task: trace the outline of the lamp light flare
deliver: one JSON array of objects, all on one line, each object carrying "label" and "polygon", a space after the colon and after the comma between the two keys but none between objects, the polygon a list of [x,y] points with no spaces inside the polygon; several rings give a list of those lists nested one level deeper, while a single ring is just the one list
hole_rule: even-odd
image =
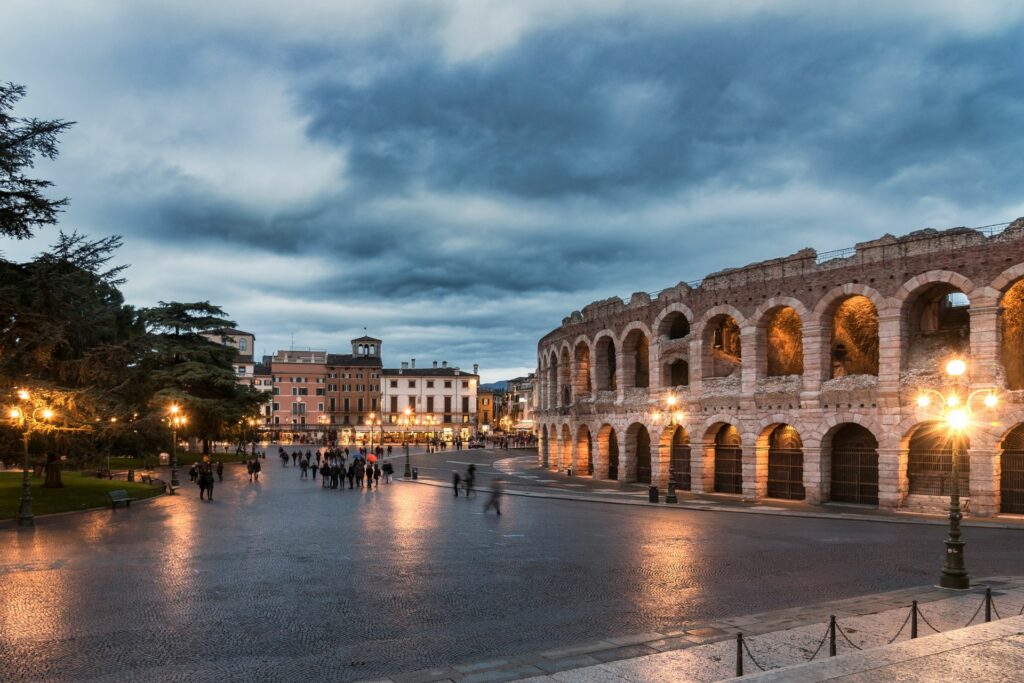
[{"label": "lamp light flare", "polygon": [[931,403],[931,398],[927,395],[923,394],[917,397],[917,405],[922,408],[927,408]]},{"label": "lamp light flare", "polygon": [[947,397],[946,402],[949,407],[956,407],[960,405],[960,400],[959,396],[955,394],[952,394]]},{"label": "lamp light flare", "polygon": [[673,406],[676,404],[677,400],[675,396],[674,395],[670,395],[667,399],[667,403],[669,406]]},{"label": "lamp light flare", "polygon": [[30,394],[26,389],[18,390],[17,395],[19,399],[24,401],[30,399]]},{"label": "lamp light flare", "polygon": [[19,408],[12,408],[9,412],[9,416],[13,419],[19,419],[22,414]]},{"label": "lamp light flare", "polygon": [[674,418],[677,423],[681,422],[683,418],[683,414],[682,411],[678,411],[674,413]]},{"label": "lamp light flare", "polygon": [[175,415],[179,412],[180,408],[177,404],[172,404],[169,409],[169,412],[173,415]]},{"label": "lamp light flare", "polygon": [[969,423],[969,418],[966,412],[960,409],[956,409],[949,412],[947,416],[947,422],[952,429],[959,431],[965,429]]},{"label": "lamp light flare", "polygon": [[946,365],[945,369],[947,374],[951,376],[960,376],[966,373],[967,367],[966,363],[961,359],[951,359]]},{"label": "lamp light flare", "polygon": [[54,413],[51,409],[47,409],[43,410],[42,415],[45,420],[49,420],[53,418],[54,417]]},{"label": "lamp light flare", "polygon": [[995,394],[989,394],[985,396],[983,403],[984,402],[985,407],[990,408],[996,407],[998,400]]}]

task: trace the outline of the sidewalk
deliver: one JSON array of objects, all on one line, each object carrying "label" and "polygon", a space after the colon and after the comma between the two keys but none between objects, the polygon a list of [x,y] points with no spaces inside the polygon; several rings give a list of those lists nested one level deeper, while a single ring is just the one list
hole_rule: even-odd
[{"label": "sidewalk", "polygon": [[[980,580],[971,591],[954,592],[932,587],[921,587],[784,610],[725,619],[678,631],[636,634],[523,655],[409,673],[387,679],[396,683],[425,683],[429,681],[472,682],[522,680],[537,683],[676,681],[712,682],[736,676],[736,633],[743,633],[747,649],[743,656],[745,674],[804,665],[810,660],[822,671],[831,671],[842,658],[829,658],[829,616],[837,616],[837,656],[866,651],[854,668],[883,660],[881,655],[873,660],[873,654],[885,652],[891,643],[907,644],[909,654],[883,659],[894,665],[909,657],[967,647],[1024,631],[1024,617],[1017,616],[1024,606],[1024,577],[992,577]],[[984,586],[992,587],[994,610],[991,618],[1008,617],[985,626],[1001,628],[984,636],[969,636],[984,619]],[[910,601],[919,600],[918,639],[911,641]],[[814,677],[797,679],[781,672],[763,680],[822,680]],[[943,633],[942,639],[937,639],[935,628]]]}]

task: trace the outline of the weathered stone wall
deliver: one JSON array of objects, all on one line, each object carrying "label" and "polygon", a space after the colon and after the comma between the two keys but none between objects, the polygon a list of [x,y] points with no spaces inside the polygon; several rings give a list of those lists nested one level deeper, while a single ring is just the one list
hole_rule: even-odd
[{"label": "weathered stone wall", "polygon": [[[999,467],[1002,435],[1024,420],[1024,400],[1015,392],[1024,382],[1024,296],[1003,297],[1024,274],[1024,220],[1018,220],[1001,233],[989,236],[972,229],[923,230],[898,238],[888,235],[839,253],[820,255],[810,248],[786,257],[713,273],[694,287],[681,283],[653,296],[637,292],[626,303],[617,297],[595,302],[571,314],[538,344],[541,407],[537,415],[538,434],[546,426],[550,467],[574,465],[575,473],[586,473],[592,461],[596,476],[607,477],[610,427],[619,448],[619,479],[636,477],[635,425],[644,425],[651,437],[651,477],[660,487],[667,483],[673,424],[667,424],[666,400],[675,394],[690,447],[693,491],[711,491],[715,485],[715,434],[724,425],[735,425],[741,437],[744,496],[765,496],[771,471],[778,472],[778,450],[771,450],[767,437],[778,424],[792,425],[802,444],[804,488],[808,502],[829,500],[831,480],[831,434],[847,422],[862,425],[877,438],[879,505],[933,509],[941,498],[908,495],[907,468],[910,438],[928,417],[915,403],[920,390],[943,387],[942,360],[954,353],[971,361],[962,391],[997,389],[1004,399],[971,441],[969,506],[973,515],[992,515],[1000,510]],[[928,304],[947,291],[961,291],[969,301],[969,335],[931,334]],[[715,348],[714,328],[728,315],[739,329],[739,349]],[[689,385],[669,387],[670,364],[681,359],[689,363]],[[689,321],[689,335],[670,340],[669,327],[678,314]],[[636,387],[638,353],[647,355],[647,387]],[[1006,386],[1007,370],[1018,383]]]}]

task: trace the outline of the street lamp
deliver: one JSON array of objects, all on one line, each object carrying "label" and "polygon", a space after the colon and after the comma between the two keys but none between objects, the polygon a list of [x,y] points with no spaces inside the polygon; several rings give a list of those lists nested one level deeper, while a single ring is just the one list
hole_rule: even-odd
[{"label": "street lamp", "polygon": [[381,426],[381,441],[380,445],[383,445],[383,430],[381,418],[374,412],[370,412],[366,418],[365,423],[369,431],[369,448],[372,453],[373,451],[373,427],[376,425]]},{"label": "street lamp", "polygon": [[181,408],[176,404],[172,404],[169,409],[169,420],[172,430],[171,478],[171,493],[173,494],[175,489],[180,486],[177,475],[177,461],[176,457],[177,441],[177,430],[187,424],[187,417],[181,412]]},{"label": "street lamp", "polygon": [[403,444],[406,460],[405,459],[404,478],[411,478],[412,474],[411,472],[410,455],[407,430],[412,421],[413,412],[411,407],[407,407],[403,413],[399,420],[403,428]]},{"label": "street lamp", "polygon": [[[666,399],[666,409],[664,413],[668,420],[668,425],[675,427],[681,425],[683,418],[683,412],[677,408],[677,397],[670,394]],[[666,496],[665,500],[666,504],[674,504],[678,503],[676,491],[675,475],[673,466],[671,445],[670,444],[669,455],[669,461],[668,478]],[[655,411],[653,418],[656,423],[661,421],[663,414],[659,411]]]},{"label": "street lamp", "polygon": [[[916,402],[919,409],[930,412],[932,416],[944,422],[949,435],[951,447],[951,475],[948,537],[944,542],[946,549],[944,564],[941,572],[939,585],[944,588],[963,590],[970,588],[969,576],[965,565],[963,549],[965,544],[961,539],[960,523],[962,516],[960,505],[960,484],[959,459],[961,455],[966,431],[971,427],[975,413],[975,403],[980,398],[983,410],[995,409],[999,401],[992,389],[979,389],[970,393],[964,398],[953,389],[944,394],[934,389],[927,389],[918,396]],[[962,359],[953,359],[946,363],[945,372],[950,377],[960,377],[967,372],[967,364]]]},{"label": "street lamp", "polygon": [[[33,407],[29,406],[12,407],[9,412],[9,416],[15,426],[22,428],[23,432],[23,479],[22,496],[19,503],[18,526],[29,527],[34,526],[34,517],[32,511],[32,500],[30,488],[29,459],[29,441],[32,430],[38,424],[46,425],[54,416],[53,410],[45,406],[41,405]],[[22,389],[17,392],[18,399],[27,403],[32,397],[27,390]]]}]

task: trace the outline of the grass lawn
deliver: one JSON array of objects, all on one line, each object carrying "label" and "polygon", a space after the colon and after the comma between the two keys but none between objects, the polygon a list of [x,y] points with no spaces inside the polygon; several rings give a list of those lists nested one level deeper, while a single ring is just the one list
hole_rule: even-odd
[{"label": "grass lawn", "polygon": [[[61,476],[65,488],[57,489],[42,488],[43,478],[31,478],[32,509],[34,514],[38,515],[100,507],[110,503],[107,493],[112,490],[123,489],[134,499],[148,498],[160,494],[163,488],[137,482],[113,481],[91,477],[85,477],[78,473],[64,471]],[[16,517],[21,495],[22,473],[18,472],[0,472],[0,520]]]}]

